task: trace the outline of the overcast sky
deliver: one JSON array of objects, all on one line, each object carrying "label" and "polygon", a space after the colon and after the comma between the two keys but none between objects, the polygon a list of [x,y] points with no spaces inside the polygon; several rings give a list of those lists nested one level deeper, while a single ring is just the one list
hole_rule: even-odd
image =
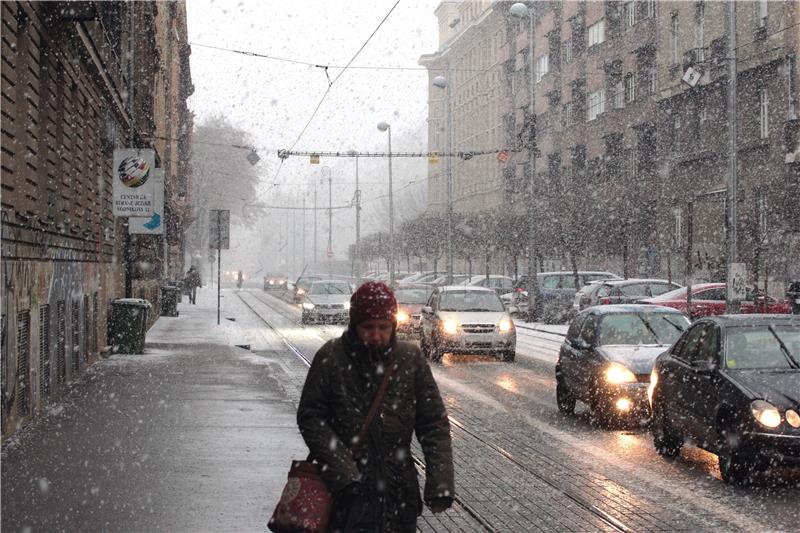
[{"label": "overcast sky", "polygon": [[[204,48],[200,44],[236,49],[322,65],[331,65],[327,75],[333,80],[362,45],[394,5],[394,1],[285,1],[263,0],[235,1],[187,0],[192,76],[196,90],[189,103],[198,121],[214,113],[223,113],[236,125],[252,134],[262,159],[264,202],[296,203],[314,177],[318,181],[321,169],[304,158],[288,158],[276,179],[280,186],[270,189],[278,167],[277,148],[291,148],[329,85],[325,69]],[[352,68],[366,66],[419,68],[419,56],[436,50],[438,38],[434,11],[440,0],[402,0],[347,71],[335,82],[313,121],[296,145],[295,150],[339,150],[386,151],[386,134],[378,131],[375,124],[383,120],[392,123],[393,151],[427,151],[425,121],[427,114],[427,76],[424,70],[379,70]],[[385,160],[360,160],[363,206],[362,233],[386,228],[385,202],[387,166]],[[409,181],[418,182],[397,193],[398,217],[402,219],[404,208],[423,199],[426,160],[405,161],[396,172],[395,191]],[[335,193],[334,204],[350,201],[354,191],[354,164],[352,159],[323,159],[322,164],[332,166]],[[353,240],[354,213],[350,210],[337,214],[335,251],[339,257]]]}]

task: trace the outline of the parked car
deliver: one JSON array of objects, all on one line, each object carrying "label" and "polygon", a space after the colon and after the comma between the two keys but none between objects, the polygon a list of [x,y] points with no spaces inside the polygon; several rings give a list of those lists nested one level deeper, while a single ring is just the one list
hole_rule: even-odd
[{"label": "parked car", "polygon": [[[641,300],[642,303],[672,307],[685,313],[693,319],[702,317],[726,314],[726,283],[706,283],[692,285],[692,298],[691,313],[688,308],[687,301],[688,288],[684,287],[668,292],[656,297]],[[791,307],[788,301],[781,301],[764,295],[755,289],[747,287],[745,300],[740,303],[740,314],[750,314],[760,312],[775,314],[791,314]]]},{"label": "parked car", "polygon": [[644,299],[654,297],[682,287],[678,284],[661,279],[628,279],[626,280],[610,280],[593,282],[585,286],[574,295],[573,310],[577,312],[592,306],[599,305],[637,303]]},{"label": "parked car", "polygon": [[657,306],[628,304],[591,307],[578,314],[571,322],[560,351],[555,371],[557,404],[563,414],[573,414],[577,400],[585,402],[600,419],[609,420],[637,415],[650,416],[646,392],[654,362],[658,356],[668,350],[690,324],[688,318],[677,310]]},{"label": "parked car", "polygon": [[446,353],[492,354],[507,362],[513,362],[515,358],[516,332],[513,322],[496,293],[488,288],[464,286],[445,286],[434,289],[426,306],[422,308],[420,342],[423,352],[429,360],[439,362]]},{"label": "parked car", "polygon": [[[562,271],[560,272],[546,272],[537,274],[540,297],[539,307],[540,319],[547,323],[561,323],[567,321],[571,312],[574,296],[578,289],[596,280],[621,279],[613,273],[598,271],[579,271],[576,285],[575,273],[571,271]],[[515,285],[510,297],[509,310],[514,313],[520,313],[527,312],[528,303],[527,284],[527,275],[522,275]]]},{"label": "parked car", "polygon": [[288,277],[283,274],[271,273],[264,276],[263,285],[263,290],[282,290],[286,289],[288,281]]},{"label": "parked car", "polygon": [[[450,284],[453,285],[457,285],[462,283],[471,277],[467,274],[458,274],[454,273],[453,278]],[[447,284],[447,273],[441,275],[429,282],[435,286],[443,286]]]},{"label": "parked car", "polygon": [[318,280],[311,283],[306,293],[302,305],[301,324],[321,321],[343,323],[349,319],[350,300],[353,290],[352,285],[344,281],[334,280]]},{"label": "parked car", "polygon": [[313,282],[323,278],[316,276],[305,276],[300,278],[292,285],[293,297],[293,302],[298,304],[302,303],[308,290]]},{"label": "parked car", "polygon": [[408,338],[418,337],[421,320],[421,309],[427,302],[433,290],[432,286],[425,284],[400,284],[394,293],[398,303],[397,322],[397,333],[401,336]]},{"label": "parked car", "polygon": [[778,466],[800,467],[800,317],[780,315],[727,315],[699,319],[687,330],[669,352],[659,357],[652,374],[649,394],[653,412],[652,431],[656,449],[663,457],[674,458],[687,440],[717,455],[723,480],[732,483],[748,482],[754,473]]},{"label": "parked car", "polygon": [[787,300],[791,303],[792,307],[792,313],[796,315],[800,315],[800,281],[794,281],[787,284],[786,294]]},{"label": "parked car", "polygon": [[513,289],[514,284],[514,280],[510,277],[502,275],[489,275],[488,277],[485,275],[475,275],[465,280],[461,283],[471,286],[475,286],[491,288],[499,295],[507,293]]}]

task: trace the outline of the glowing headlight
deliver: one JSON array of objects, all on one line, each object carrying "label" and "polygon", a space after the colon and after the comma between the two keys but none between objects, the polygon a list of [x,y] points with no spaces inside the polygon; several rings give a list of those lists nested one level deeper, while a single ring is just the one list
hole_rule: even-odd
[{"label": "glowing headlight", "polygon": [[658,380],[658,375],[655,367],[651,372],[650,379],[650,383],[647,390],[648,400],[652,409],[654,391]]},{"label": "glowing headlight", "polygon": [[606,369],[605,373],[606,379],[609,383],[614,384],[631,383],[636,381],[636,376],[630,369],[618,363],[613,363]]},{"label": "glowing headlight", "polygon": [[456,334],[458,331],[458,326],[456,322],[451,319],[443,321],[442,328],[445,334]]},{"label": "glowing headlight", "polygon": [[351,306],[351,303],[348,301],[347,300],[344,304],[344,308],[345,310],[349,310]]},{"label": "glowing headlight", "polygon": [[309,310],[314,309],[315,305],[313,303],[309,302],[305,302],[301,305],[304,309]]},{"label": "glowing headlight", "polygon": [[769,428],[777,428],[781,422],[781,415],[777,408],[768,402],[761,400],[756,400],[751,403],[751,411],[755,419],[762,425]]},{"label": "glowing headlight", "polygon": [[796,428],[800,428],[800,415],[794,410],[786,410],[785,417],[790,426]]},{"label": "glowing headlight", "polygon": [[274,281],[272,280],[270,280],[269,283],[270,285],[274,285]]},{"label": "glowing headlight", "polygon": [[400,323],[408,321],[410,317],[409,316],[406,312],[402,310],[397,312],[397,322]]},{"label": "glowing headlight", "polygon": [[302,288],[298,288],[297,293],[297,294],[301,295],[306,293],[305,289]]},{"label": "glowing headlight", "polygon": [[503,319],[498,323],[498,328],[500,332],[510,332],[513,327],[513,325],[511,321],[507,319]]}]

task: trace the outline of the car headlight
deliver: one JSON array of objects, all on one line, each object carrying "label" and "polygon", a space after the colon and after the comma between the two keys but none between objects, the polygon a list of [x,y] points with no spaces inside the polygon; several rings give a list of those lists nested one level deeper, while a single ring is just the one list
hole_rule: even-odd
[{"label": "car headlight", "polygon": [[781,415],[777,408],[773,405],[763,400],[756,400],[751,403],[751,411],[755,419],[762,425],[768,428],[777,428],[781,423]]},{"label": "car headlight", "polygon": [[344,304],[344,308],[345,310],[349,310],[351,306],[351,305],[350,301],[346,301]]},{"label": "car headlight", "polygon": [[451,319],[446,319],[442,324],[442,329],[444,333],[452,335],[458,333],[458,325],[455,321]]},{"label": "car headlight", "polygon": [[655,368],[651,371],[650,378],[650,382],[647,391],[648,401],[652,409],[653,403],[653,397],[655,388],[658,381],[658,374]]},{"label": "car headlight", "polygon": [[498,327],[499,331],[505,333],[510,331],[513,329],[513,325],[511,321],[508,319],[503,319],[499,322]]},{"label": "car headlight", "polygon": [[786,420],[789,424],[791,426],[795,428],[800,428],[800,415],[794,410],[791,409],[786,411],[785,416]]},{"label": "car headlight", "polygon": [[300,295],[305,294],[306,291],[302,288],[298,288],[300,289],[297,289],[297,294]]},{"label": "car headlight", "polygon": [[636,381],[636,376],[632,371],[623,365],[618,363],[612,363],[606,368],[605,375],[607,381],[612,384],[631,383]]},{"label": "car headlight", "polygon": [[301,305],[304,309],[309,310],[314,309],[315,305],[313,303],[309,302],[305,302]]},{"label": "car headlight", "polygon": [[400,323],[408,321],[410,317],[409,316],[406,312],[401,310],[397,312],[397,322]]}]

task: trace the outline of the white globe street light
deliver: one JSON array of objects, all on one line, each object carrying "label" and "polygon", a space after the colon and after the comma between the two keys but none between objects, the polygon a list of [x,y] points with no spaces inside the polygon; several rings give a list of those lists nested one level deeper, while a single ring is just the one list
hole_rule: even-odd
[{"label": "white globe street light", "polygon": [[393,203],[392,167],[391,152],[391,125],[383,121],[377,124],[378,130],[382,132],[388,132],[388,153],[389,171],[388,175],[389,179],[389,263],[389,285],[394,286],[395,276],[394,259],[395,255],[394,244],[394,226]]},{"label": "white globe street light", "polygon": [[517,2],[510,7],[509,11],[511,15],[520,18],[527,18],[530,14],[530,9],[524,4],[520,2]]},{"label": "white globe street light", "polygon": [[446,236],[447,258],[447,284],[452,284],[453,280],[454,261],[452,244],[453,236],[453,215],[452,170],[452,155],[453,149],[452,145],[451,100],[450,96],[451,92],[448,80],[444,76],[438,75],[433,79],[432,84],[436,87],[446,91],[446,96],[445,100],[446,106],[445,115],[446,125],[447,179],[446,183],[447,187],[447,231]]},{"label": "white globe street light", "polygon": [[443,76],[439,75],[434,78],[432,83],[435,87],[443,89],[446,88],[448,84],[446,78]]}]

